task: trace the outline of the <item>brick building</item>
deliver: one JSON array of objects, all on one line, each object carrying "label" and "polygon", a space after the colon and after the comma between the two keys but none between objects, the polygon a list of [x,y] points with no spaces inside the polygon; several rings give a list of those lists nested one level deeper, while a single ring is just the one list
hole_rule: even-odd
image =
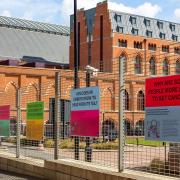
[{"label": "brick building", "polygon": [[[125,59],[125,74],[124,72],[126,90],[125,93],[125,105],[126,131],[130,134],[132,129],[139,134],[143,133],[144,109],[144,95],[145,91],[144,82],[145,78],[152,76],[157,76],[180,73],[179,57],[180,51],[179,39],[180,35],[180,25],[175,23],[139,16],[109,10],[107,2],[97,3],[97,7],[86,11],[82,9],[78,11],[79,57],[79,81],[80,87],[84,87],[86,84],[84,67],[90,65],[99,69],[98,76],[91,78],[91,85],[98,85],[101,90],[101,122],[106,125],[109,125],[110,131],[116,131],[118,119],[118,103],[119,83],[118,79],[119,73],[119,62],[121,58]],[[18,87],[23,89],[22,102],[22,121],[26,122],[26,102],[33,101],[41,100],[45,102],[45,107],[46,115],[45,120],[49,121],[49,102],[50,98],[54,97],[54,80],[55,72],[60,70],[62,78],[61,81],[61,98],[65,100],[70,100],[70,91],[73,87],[73,81],[74,77],[73,68],[73,18],[71,15],[70,40],[70,48],[69,45],[69,28],[55,25],[3,17],[0,18],[1,22],[0,32],[2,36],[0,51],[1,58],[0,67],[0,97],[2,104],[11,104],[11,117],[16,119],[16,95]]]},{"label": "brick building", "polygon": [[[42,93],[48,97],[44,97],[47,103],[49,101],[48,96],[53,97],[54,89],[53,91],[55,69],[69,69],[69,27],[26,20],[8,17],[0,16],[0,100],[0,105],[4,105],[11,104],[11,119],[16,121],[17,117],[16,107],[17,99],[17,91],[20,87],[23,91],[22,96],[22,100],[21,104],[22,108],[22,119],[24,123],[26,120],[25,111],[26,113],[26,102],[31,101],[43,100]],[[42,87],[45,83],[46,86],[43,90]],[[48,108],[48,106],[46,102],[46,112]]]},{"label": "brick building", "polygon": [[[180,24],[146,17],[123,13],[108,9],[108,2],[106,1],[97,4],[97,7],[88,10],[80,9],[78,12],[78,19],[79,53],[79,68],[82,70],[88,65],[98,68],[100,72],[116,74],[119,69],[118,66],[120,60],[125,59],[124,67],[125,71],[124,75],[126,88],[125,95],[125,114],[126,122],[125,120],[127,134],[130,134],[132,130],[139,134],[143,134],[144,124],[144,95],[145,91],[144,82],[145,78],[166,75],[180,74],[180,45],[179,41],[180,37]],[[116,121],[117,119],[118,102],[116,99],[118,91],[118,83],[113,78],[110,80],[104,78],[101,83],[107,83],[107,95],[101,99],[105,100],[102,104],[102,112],[108,112],[116,115]],[[73,69],[73,53],[73,14],[71,17],[70,31],[71,29],[70,38],[70,68]],[[112,85],[108,85],[109,82]]]},{"label": "brick building", "polygon": [[[61,99],[66,100],[70,100],[70,92],[73,87],[74,82],[74,74],[72,70],[69,70],[69,28],[57,25],[42,23],[7,17],[0,17],[0,32],[1,36],[0,56],[0,105],[11,105],[11,120],[16,122],[17,116],[17,92],[20,87],[22,91],[21,98],[22,118],[22,122],[26,124],[26,106],[27,102],[40,101],[45,101],[45,121],[49,121],[49,100],[55,96],[55,86],[54,82],[55,72],[60,71],[61,73]],[[108,90],[114,88],[114,81],[116,77],[113,73],[100,73],[98,76],[91,79],[91,85],[97,85],[101,87],[102,95],[102,109],[106,101],[111,101],[112,93]],[[110,117],[117,120],[117,112],[113,111],[111,112],[103,112],[102,118],[106,119]],[[79,72],[80,78],[80,87],[86,86],[85,71]],[[115,103],[111,104],[107,103],[107,106],[114,109]],[[103,82],[103,79],[109,79],[107,82]]]}]

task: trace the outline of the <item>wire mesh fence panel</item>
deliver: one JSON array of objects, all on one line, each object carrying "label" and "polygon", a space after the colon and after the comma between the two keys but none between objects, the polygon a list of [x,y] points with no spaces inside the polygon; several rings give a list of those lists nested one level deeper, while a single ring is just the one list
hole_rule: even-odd
[{"label": "wire mesh fence panel", "polygon": [[[87,71],[83,70],[80,70],[78,74],[78,82],[79,88],[83,88],[89,86],[99,86],[100,90],[100,100],[99,123],[99,136],[93,137],[78,136],[79,142],[78,146],[75,147],[75,137],[72,137],[70,132],[71,128],[70,120],[70,108],[71,98],[70,94],[74,87],[74,71],[65,71],[61,73],[61,96],[62,102],[61,117],[61,121],[64,121],[65,127],[63,124],[61,131],[66,134],[61,133],[60,148],[60,158],[75,159],[75,148],[78,148],[78,159],[81,161],[91,162],[93,164],[99,165],[104,167],[108,167],[112,168],[117,171],[118,163],[118,105],[119,100],[118,99],[119,94],[118,91],[118,76],[119,78],[118,70],[114,73],[90,73],[89,79],[87,76]],[[87,114],[87,119],[89,115],[91,114]],[[94,67],[98,68],[98,65]],[[80,67],[82,69],[85,67]]]},{"label": "wire mesh fence panel", "polygon": [[[30,81],[25,83],[21,89],[20,108],[20,130],[20,155],[45,160],[45,159],[52,160],[57,152],[60,159],[65,159],[85,161],[92,164],[110,168],[117,171],[123,168],[160,174],[180,177],[180,142],[163,141],[145,140],[145,135],[148,136],[145,120],[145,114],[146,106],[145,97],[147,92],[145,92],[145,83],[146,79],[180,74],[180,61],[179,52],[180,46],[178,42],[171,45],[159,48],[149,44],[148,49],[144,49],[140,46],[135,46],[134,50],[129,48],[127,53],[124,48],[118,47],[123,50],[116,56],[110,60],[99,63],[99,60],[94,59],[91,65],[102,71],[100,72],[89,72],[84,66],[80,66],[78,74],[78,88],[91,87],[98,86],[100,90],[99,129],[99,135],[91,137],[89,136],[72,136],[71,111],[71,100],[72,102],[71,92],[74,88],[74,70],[59,70],[60,74],[59,82],[55,84],[55,72],[53,77],[48,77],[45,82],[43,78]],[[10,114],[9,123],[10,135],[1,136],[2,144],[5,148],[0,149],[0,153],[6,151],[17,155],[16,140],[18,143],[17,133],[18,107],[18,87],[15,83],[10,81],[0,95],[0,107],[10,105]],[[159,124],[153,121],[150,126],[151,131],[157,131]],[[173,95],[174,88],[167,92]],[[85,117],[89,118],[92,114],[88,113]],[[160,93],[160,88],[153,93]],[[57,97],[57,89],[59,90]],[[172,129],[171,133],[175,133]],[[57,119],[60,122],[56,123]],[[180,133],[177,130],[176,134]],[[158,133],[153,135],[158,136]]]},{"label": "wire mesh fence panel", "polygon": [[53,160],[54,156],[54,148],[53,150],[54,144],[54,107],[55,93],[54,78],[44,83],[40,86],[35,82],[28,85],[23,88],[22,87],[21,102],[22,127],[23,128],[21,136],[21,155],[34,158],[46,160],[45,159]]},{"label": "wire mesh fence panel", "polygon": [[[128,50],[128,55],[124,52],[122,47],[122,53],[120,58],[124,58],[126,63],[124,64],[125,68],[124,76],[125,82],[124,104],[125,112],[124,124],[125,136],[125,149],[124,153],[125,157],[124,162],[124,166],[126,169],[130,169],[143,171],[160,174],[179,177],[180,173],[180,146],[178,142],[174,143],[169,140],[165,140],[168,142],[159,141],[155,137],[159,137],[160,129],[160,125],[164,127],[164,133],[166,129],[166,135],[163,136],[168,136],[168,131],[171,135],[171,139],[175,135],[172,128],[168,130],[163,123],[162,117],[159,113],[159,116],[156,122],[155,119],[150,126],[145,122],[145,111],[147,102],[145,102],[145,93],[147,93],[145,87],[145,80],[149,78],[154,78],[175,75],[179,75],[179,55],[180,43],[174,43],[174,44],[154,49],[150,49],[151,44],[148,45],[149,50],[141,49],[136,49]],[[145,140],[145,133],[150,132],[150,128],[154,134],[154,139],[152,136],[152,140]],[[153,90],[154,95],[159,94],[160,97],[162,93],[162,87],[159,87],[159,92],[156,92],[157,88]],[[172,88],[167,94],[173,94],[174,92]],[[174,121],[171,122],[167,119],[170,123],[171,128],[174,122]],[[165,99],[161,99],[162,103],[163,101],[165,107]],[[146,134],[146,138],[151,135]],[[168,109],[162,106],[162,109]],[[179,89],[177,91],[179,94]],[[163,119],[166,117],[164,115]],[[168,84],[166,87],[168,88]]]},{"label": "wire mesh fence panel", "polygon": [[13,150],[16,148],[16,130],[17,112],[17,98],[16,100],[17,94],[17,85],[12,81],[10,81],[6,86],[4,90],[0,94],[0,103],[1,101],[0,108],[1,113],[0,122],[0,132],[1,146],[0,151],[1,153],[6,152],[10,152],[14,154],[16,154],[16,151]]}]

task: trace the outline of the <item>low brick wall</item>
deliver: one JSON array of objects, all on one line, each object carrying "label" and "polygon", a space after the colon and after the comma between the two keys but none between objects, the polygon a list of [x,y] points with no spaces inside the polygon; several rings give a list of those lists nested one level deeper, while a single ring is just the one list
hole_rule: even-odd
[{"label": "low brick wall", "polygon": [[164,180],[177,179],[175,178],[174,178],[162,176],[150,174],[130,171],[129,172],[117,173],[100,167],[96,167],[93,165],[82,162],[76,161],[78,162],[72,161],[63,160],[53,161],[47,161],[37,160],[29,158],[18,158],[18,159],[14,157],[8,153],[1,153],[0,156],[0,169],[2,170],[19,173],[20,174],[28,175],[44,179],[55,180],[136,180],[134,179],[141,180],[159,180]]},{"label": "low brick wall", "polygon": [[10,156],[5,155],[7,154],[0,154],[0,169],[5,171],[14,172],[25,175],[28,175],[44,179],[44,164],[43,162],[27,159],[17,158]]},{"label": "low brick wall", "polygon": [[137,178],[131,178],[130,179],[131,175],[125,175],[121,173],[117,173],[106,170],[101,168],[97,168],[91,165],[88,165],[82,162],[82,163],[71,162],[67,162],[59,160],[57,161],[45,161],[46,175],[49,179],[68,180],[134,180]]}]

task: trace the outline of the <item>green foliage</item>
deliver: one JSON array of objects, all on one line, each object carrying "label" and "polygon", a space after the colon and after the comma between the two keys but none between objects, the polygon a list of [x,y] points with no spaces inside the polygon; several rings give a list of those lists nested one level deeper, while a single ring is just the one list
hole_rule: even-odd
[{"label": "green foliage", "polygon": [[92,144],[92,147],[93,149],[97,149],[102,150],[100,149],[105,150],[117,150],[118,148],[118,143],[114,142],[109,142],[105,143],[101,142],[103,143]]},{"label": "green foliage", "polygon": [[49,148],[53,148],[54,146],[54,140],[50,139],[46,139],[44,142],[44,147]]},{"label": "green foliage", "polygon": [[155,141],[151,141],[147,140],[146,141],[144,137],[126,137],[126,144],[133,144],[138,145],[136,144],[140,145],[151,146],[158,147],[162,147],[163,146],[163,142]]},{"label": "green foliage", "polygon": [[[74,149],[74,140],[72,139],[64,139],[66,140],[61,140],[60,143],[60,148],[63,149]],[[84,149],[85,147],[85,142],[80,142],[80,149]]]}]

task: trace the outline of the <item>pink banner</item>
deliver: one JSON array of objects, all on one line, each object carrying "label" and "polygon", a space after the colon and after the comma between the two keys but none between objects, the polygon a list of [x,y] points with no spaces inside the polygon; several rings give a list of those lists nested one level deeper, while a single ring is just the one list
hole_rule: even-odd
[{"label": "pink banner", "polygon": [[82,110],[78,111],[71,111],[71,134],[72,136],[76,136],[97,137],[99,136],[99,110]]},{"label": "pink banner", "polygon": [[0,106],[0,120],[10,120],[10,105],[5,105],[7,106]]}]

